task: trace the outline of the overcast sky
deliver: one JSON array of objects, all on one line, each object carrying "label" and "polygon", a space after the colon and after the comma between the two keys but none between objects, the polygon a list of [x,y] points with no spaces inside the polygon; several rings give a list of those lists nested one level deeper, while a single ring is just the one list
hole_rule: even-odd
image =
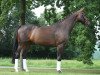
[{"label": "overcast sky", "polygon": [[[41,6],[32,10],[37,16],[38,17],[43,13],[45,8],[43,7],[45,6]],[[59,12],[63,10],[63,6],[60,10],[60,8],[56,8],[57,10],[57,12]],[[47,8],[50,8],[52,6],[47,6]]]}]

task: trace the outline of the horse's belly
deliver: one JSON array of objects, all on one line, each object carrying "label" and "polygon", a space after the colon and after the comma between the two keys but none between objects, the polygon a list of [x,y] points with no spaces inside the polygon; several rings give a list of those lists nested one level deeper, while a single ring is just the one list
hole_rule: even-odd
[{"label": "horse's belly", "polygon": [[53,31],[46,31],[46,29],[40,30],[42,29],[38,29],[34,31],[34,34],[32,31],[32,35],[30,39],[32,39],[30,40],[36,44],[45,45],[55,45],[55,33],[54,35]]},{"label": "horse's belly", "polygon": [[41,39],[38,39],[34,41],[36,45],[37,44],[43,45],[47,45],[50,46],[48,45],[52,46],[50,45],[54,46],[55,45],[55,41],[52,39],[45,39],[39,38]]}]

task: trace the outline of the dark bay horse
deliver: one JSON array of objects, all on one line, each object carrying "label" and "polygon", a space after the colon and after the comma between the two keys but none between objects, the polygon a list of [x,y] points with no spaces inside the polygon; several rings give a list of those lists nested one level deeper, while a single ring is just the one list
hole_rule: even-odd
[{"label": "dark bay horse", "polygon": [[36,44],[48,46],[52,46],[57,47],[57,71],[60,72],[61,72],[61,58],[63,51],[63,50],[65,43],[69,42],[68,41],[69,35],[71,32],[75,24],[75,22],[80,22],[85,25],[88,26],[90,22],[89,21],[86,17],[84,11],[83,11],[84,9],[83,8],[73,13],[67,17],[62,20],[58,22],[53,25],[40,27],[33,25],[24,25],[19,27],[16,32],[15,38],[13,57],[12,61],[15,62],[15,71],[18,72],[18,58],[20,53],[22,53],[23,63],[23,69],[26,71],[28,71],[26,61],[26,55],[30,45],[32,44]]}]

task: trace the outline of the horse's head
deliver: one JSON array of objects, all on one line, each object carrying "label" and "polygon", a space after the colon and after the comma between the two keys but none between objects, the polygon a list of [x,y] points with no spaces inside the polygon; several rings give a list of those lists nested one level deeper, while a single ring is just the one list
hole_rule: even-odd
[{"label": "horse's head", "polygon": [[84,12],[84,8],[82,8],[78,11],[77,12],[77,21],[78,21],[86,25],[89,25],[90,23],[90,22],[87,17],[86,17]]}]

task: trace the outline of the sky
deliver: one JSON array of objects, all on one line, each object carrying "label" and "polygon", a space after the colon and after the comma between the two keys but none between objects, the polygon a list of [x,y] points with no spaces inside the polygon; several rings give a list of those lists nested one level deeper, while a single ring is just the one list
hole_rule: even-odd
[{"label": "sky", "polygon": [[[41,17],[39,16],[44,12],[45,8],[44,6],[41,6],[32,10],[36,15],[37,17]],[[57,12],[59,12],[63,11],[63,7],[61,8],[57,8],[56,6]],[[46,7],[48,8],[52,7],[50,6],[50,5]]]}]

